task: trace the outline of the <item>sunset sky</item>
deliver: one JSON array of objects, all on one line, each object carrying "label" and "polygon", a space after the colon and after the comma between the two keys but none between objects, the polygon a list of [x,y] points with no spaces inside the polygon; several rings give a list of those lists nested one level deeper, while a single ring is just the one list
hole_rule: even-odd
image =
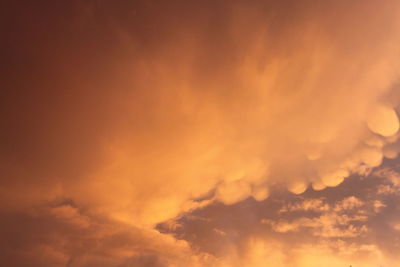
[{"label": "sunset sky", "polygon": [[0,266],[15,267],[347,267],[400,267],[400,143],[399,137],[400,91],[400,0],[74,0],[61,1],[47,0],[23,1],[5,0],[0,3],[1,38],[0,111]]}]

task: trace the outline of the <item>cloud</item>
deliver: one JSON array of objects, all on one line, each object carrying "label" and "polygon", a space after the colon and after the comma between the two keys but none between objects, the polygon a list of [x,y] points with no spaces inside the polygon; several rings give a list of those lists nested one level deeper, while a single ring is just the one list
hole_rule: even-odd
[{"label": "cloud", "polygon": [[370,130],[375,133],[379,134],[383,136],[393,136],[398,132],[399,128],[399,123],[397,115],[394,110],[384,106],[376,106],[371,112],[367,120],[367,124]]},{"label": "cloud", "polygon": [[[0,15],[7,21],[0,50],[4,56],[1,65],[4,70],[3,94],[0,99],[1,143],[0,214],[6,218],[5,229],[26,233],[26,239],[21,233],[6,262],[31,262],[39,266],[56,266],[67,264],[78,266],[181,265],[202,266],[205,255],[191,250],[191,244],[153,230],[160,224],[170,221],[169,230],[184,231],[185,224],[173,223],[196,211],[215,205],[232,206],[254,199],[262,203],[276,196],[282,187],[297,195],[339,186],[353,175],[367,176],[387,159],[394,159],[398,153],[398,92],[400,4],[394,1],[354,1],[345,4],[332,1],[317,4],[309,0],[280,2],[268,1],[202,1],[196,4],[185,1],[133,1],[107,2],[74,0],[64,3],[45,1],[38,3],[5,3]],[[317,226],[321,237],[342,235],[342,225],[356,237],[361,227],[348,225],[352,220],[359,221],[355,215],[333,215],[332,209],[349,212],[357,208],[363,211],[365,200],[348,199],[334,207],[330,204],[319,205],[320,198],[289,207],[286,211],[321,212],[329,206],[328,215],[298,220],[286,219],[293,229]],[[256,266],[270,245],[253,241],[247,260]],[[220,225],[212,228],[226,233],[225,239],[233,235]],[[244,211],[240,216],[244,219],[261,217]],[[70,234],[79,237],[77,248],[73,243]],[[270,261],[281,262],[281,255],[277,253]],[[90,244],[98,244],[93,251],[86,251]],[[385,206],[371,200],[377,210]],[[38,230],[38,224],[48,225],[44,230]],[[45,236],[43,241],[35,231]]]},{"label": "cloud", "polygon": [[326,211],[330,209],[329,205],[325,203],[324,199],[305,199],[305,200],[299,203],[291,204],[285,206],[280,209],[279,213],[298,211],[312,211],[321,212]]},{"label": "cloud", "polygon": [[55,207],[51,209],[50,209],[49,213],[58,219],[63,221],[77,226],[77,227],[86,228],[90,226],[90,224],[89,219],[85,216],[80,215],[76,208],[73,207],[69,205],[60,205],[62,206]]},{"label": "cloud", "polygon": [[13,266],[26,266],[29,262],[29,266],[171,266],[172,264],[198,266],[212,266],[216,260],[209,254],[192,252],[189,245],[184,241],[179,241],[168,235],[160,233],[154,230],[135,227],[90,214],[79,214],[75,208],[69,205],[63,205],[34,211],[29,214],[1,214],[2,236],[6,242],[1,244],[2,253],[0,257],[1,261]]},{"label": "cloud", "polygon": [[[274,231],[281,233],[296,232],[306,229],[310,229],[311,234],[322,237],[355,237],[362,234],[368,230],[365,223],[368,219],[368,211],[364,209],[365,203],[353,196],[344,199],[338,202],[334,205],[329,205],[320,199],[307,199],[302,202],[287,206],[280,210],[279,213],[284,213],[298,211],[313,211],[318,213],[318,216],[296,218],[292,221],[268,219],[262,219],[260,223],[270,225]],[[382,207],[378,203],[374,203],[374,211]]]},{"label": "cloud", "polygon": [[[294,248],[287,247],[282,243],[276,240],[270,239],[260,239],[255,237],[249,240],[239,258],[235,257],[225,262],[221,267],[230,266],[234,267],[239,266],[252,266],[259,267],[269,264],[280,267],[289,266],[308,266],[312,267],[323,266],[330,267],[351,265],[356,267],[361,266],[375,267],[381,264],[395,264],[395,261],[388,261],[383,259],[382,252],[375,245],[364,245],[360,246],[356,244],[346,244],[340,241],[336,242],[324,242],[320,244],[308,245],[304,245]],[[362,260],[360,260],[360,255],[363,255]]]},{"label": "cloud", "polygon": [[[343,264],[357,266],[390,266],[398,262],[397,252],[399,247],[396,242],[388,242],[388,240],[399,240],[400,236],[396,226],[399,222],[398,209],[398,195],[376,194],[388,180],[384,178],[378,178],[372,173],[366,177],[352,176],[337,187],[318,191],[308,190],[301,195],[297,195],[282,191],[274,191],[271,197],[262,202],[248,200],[232,205],[214,204],[193,212],[188,216],[182,217],[177,221],[183,225],[176,231],[171,231],[177,237],[187,240],[198,249],[217,256],[228,266],[241,266],[251,263],[264,265],[269,263],[268,257],[251,256],[252,243],[260,243],[259,247],[266,247],[265,251],[277,266],[293,266],[300,267],[323,263],[327,266],[336,266],[335,264]],[[384,169],[397,169],[395,162],[385,163]],[[225,234],[220,236],[214,229],[221,231]],[[262,255],[262,252],[254,252],[254,255]],[[159,229],[165,228],[161,224]]]}]

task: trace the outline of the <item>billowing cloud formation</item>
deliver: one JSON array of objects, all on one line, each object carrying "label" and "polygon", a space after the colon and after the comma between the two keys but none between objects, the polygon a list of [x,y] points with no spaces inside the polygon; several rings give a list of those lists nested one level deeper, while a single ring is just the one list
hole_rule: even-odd
[{"label": "billowing cloud formation", "polygon": [[[171,266],[190,261],[192,266],[221,261],[211,255],[191,256],[190,246],[163,234],[149,234],[155,226],[216,202],[233,205],[251,197],[258,201],[265,201],[275,189],[283,186],[296,195],[304,193],[310,184],[315,191],[337,186],[351,175],[366,176],[386,158],[396,158],[399,150],[397,135],[399,124],[397,113],[398,80],[400,68],[399,3],[395,1],[352,1],[345,3],[330,1],[207,1],[192,4],[185,1],[124,1],[110,2],[77,0],[62,4],[44,0],[39,3],[4,3],[0,16],[5,20],[2,45],[4,77],[1,110],[2,124],[0,162],[3,171],[0,186],[1,212],[10,216],[27,216],[33,220],[56,220],[90,233],[102,221],[107,233],[121,225],[138,229],[126,243],[125,252],[116,252],[121,258],[139,255],[133,261],[112,260],[104,266],[144,266]],[[322,221],[331,220],[334,231],[349,224],[355,217],[335,218],[329,213],[317,218],[270,222],[274,229],[284,223],[295,229],[316,227],[325,232]],[[68,261],[71,266],[99,265],[83,261],[70,250],[54,250],[58,244],[45,242],[43,251],[56,254],[55,267]],[[171,238],[171,256],[162,254],[159,248],[163,243],[152,242],[157,238]],[[88,241],[103,244],[108,239],[99,234]],[[252,245],[263,253],[263,240]],[[50,224],[63,241],[65,233]],[[105,247],[101,253],[109,255],[111,247]],[[145,240],[146,246],[138,245],[137,238]],[[183,253],[189,257],[184,259],[173,256]],[[39,244],[34,236],[28,243]],[[355,234],[361,229],[354,226]],[[215,232],[225,233],[217,227]]]},{"label": "billowing cloud formation", "polygon": [[186,240],[203,251],[215,255],[223,261],[224,266],[263,266],[271,264],[278,266],[370,266],[395,266],[399,260],[398,254],[400,233],[398,229],[399,214],[397,205],[399,198],[398,181],[397,164],[392,162],[365,177],[352,176],[339,186],[319,191],[309,190],[299,196],[284,191],[276,192],[266,201],[256,202],[252,199],[230,206],[215,204],[182,217],[177,222],[178,228],[170,229],[166,223],[159,226],[162,231],[173,232],[178,237]]}]

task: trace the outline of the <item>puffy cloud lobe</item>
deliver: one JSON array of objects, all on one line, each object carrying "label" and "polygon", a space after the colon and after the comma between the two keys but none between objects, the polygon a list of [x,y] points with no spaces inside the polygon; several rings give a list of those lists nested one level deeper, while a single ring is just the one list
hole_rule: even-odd
[{"label": "puffy cloud lobe", "polygon": [[370,130],[375,133],[379,134],[383,136],[393,136],[398,132],[399,128],[399,121],[396,112],[392,109],[388,107],[382,105],[378,105],[371,110],[369,115],[367,119],[367,123]]}]

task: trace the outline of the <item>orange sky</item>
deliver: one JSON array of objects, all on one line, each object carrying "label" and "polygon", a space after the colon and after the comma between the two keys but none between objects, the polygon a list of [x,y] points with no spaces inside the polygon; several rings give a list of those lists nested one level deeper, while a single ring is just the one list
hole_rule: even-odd
[{"label": "orange sky", "polygon": [[0,138],[0,234],[0,261],[4,266],[205,267],[256,267],[260,266],[323,267],[347,266],[360,267],[395,266],[399,263],[400,233],[400,166],[397,157],[400,147],[398,142],[400,97],[400,2],[396,0],[319,1],[315,0],[256,1],[185,1],[181,0],[163,1],[90,1],[74,0],[63,3],[53,1],[7,2],[0,4],[0,15],[2,19],[0,120],[2,127]]}]

